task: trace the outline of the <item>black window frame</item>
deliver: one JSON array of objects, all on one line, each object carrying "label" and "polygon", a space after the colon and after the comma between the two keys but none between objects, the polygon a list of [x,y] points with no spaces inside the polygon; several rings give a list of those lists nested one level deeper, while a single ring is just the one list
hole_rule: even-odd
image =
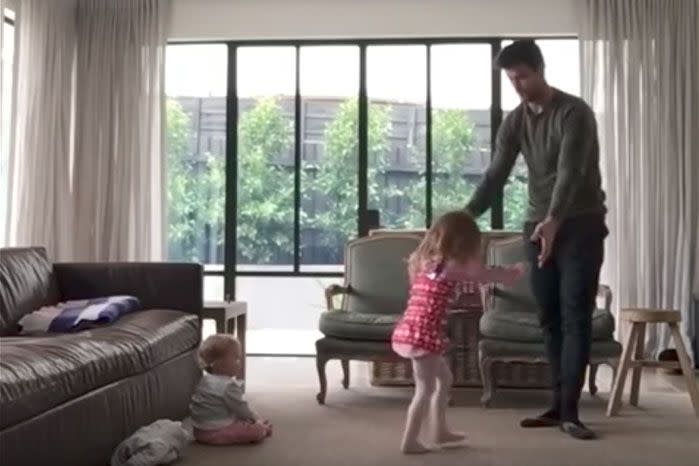
[{"label": "black window frame", "polygon": [[[545,40],[578,40],[576,35],[555,35],[551,36],[448,37],[432,38],[428,37],[357,39],[233,40],[169,41],[167,46],[218,44],[226,45],[228,52],[226,111],[226,200],[223,270],[206,270],[204,276],[224,276],[224,294],[226,299],[236,299],[236,277],[342,277],[344,272],[302,271],[300,261],[300,221],[301,199],[300,174],[301,167],[300,112],[301,103],[300,84],[300,48],[307,46],[359,46],[358,130],[358,197],[357,228],[358,236],[365,236],[369,231],[367,188],[367,136],[368,102],[366,86],[366,53],[368,47],[386,45],[420,45],[426,47],[426,142],[425,195],[426,209],[425,228],[431,224],[433,183],[432,164],[432,151],[431,46],[443,44],[490,44],[492,59],[498,54],[504,41],[522,39]],[[236,202],[238,186],[238,172],[237,155],[238,135],[237,50],[242,47],[295,47],[296,67],[295,73],[294,184],[294,249],[293,271],[269,271],[237,270],[237,209]],[[493,66],[491,72],[490,142],[491,159],[494,154],[496,135],[503,118],[501,87],[501,72]],[[490,211],[492,230],[502,229],[504,222],[504,192],[500,189]]]}]

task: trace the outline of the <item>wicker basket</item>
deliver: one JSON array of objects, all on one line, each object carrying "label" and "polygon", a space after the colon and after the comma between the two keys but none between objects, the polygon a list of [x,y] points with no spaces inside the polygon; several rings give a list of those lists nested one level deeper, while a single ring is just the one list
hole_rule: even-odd
[{"label": "wicker basket", "polygon": [[494,379],[496,383],[497,387],[510,388],[547,388],[551,387],[551,379],[549,365],[544,363],[495,362],[493,366]]},{"label": "wicker basket", "polygon": [[[478,324],[482,311],[478,308],[451,310],[448,321],[448,334],[453,346],[449,355],[450,364],[454,377],[454,385],[465,387],[481,387],[481,382],[478,365]],[[371,384],[378,386],[404,386],[413,384],[411,362],[407,360],[398,362],[373,362]]]},{"label": "wicker basket", "polygon": [[372,362],[372,371],[371,384],[375,386],[408,386],[413,385],[412,373],[412,369],[410,361],[407,360],[398,362]]},{"label": "wicker basket", "polygon": [[[449,315],[448,334],[453,346],[449,355],[450,366],[454,375],[454,387],[482,387],[478,361],[479,321],[483,311],[478,308],[452,310]],[[548,365],[543,363],[534,364],[528,363],[506,363],[496,362],[493,367],[497,387],[520,388],[545,388],[550,387],[550,374]],[[411,361],[405,360],[397,362],[373,362],[371,384],[377,386],[408,386],[413,385]]]}]

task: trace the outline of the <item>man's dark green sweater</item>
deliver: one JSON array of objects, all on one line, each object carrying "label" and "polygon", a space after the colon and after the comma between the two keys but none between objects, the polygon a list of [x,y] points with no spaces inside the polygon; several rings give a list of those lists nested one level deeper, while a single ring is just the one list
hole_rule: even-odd
[{"label": "man's dark green sweater", "polygon": [[495,155],[481,182],[466,209],[477,217],[490,207],[497,193],[504,185],[520,152],[524,155],[528,170],[528,204],[527,221],[538,222],[550,216],[558,220],[589,214],[606,214],[604,193],[601,186],[601,177],[599,167],[599,146],[595,118],[591,108],[581,99],[555,89],[551,100],[538,115],[527,104],[521,104],[509,114],[499,129],[496,141]]}]

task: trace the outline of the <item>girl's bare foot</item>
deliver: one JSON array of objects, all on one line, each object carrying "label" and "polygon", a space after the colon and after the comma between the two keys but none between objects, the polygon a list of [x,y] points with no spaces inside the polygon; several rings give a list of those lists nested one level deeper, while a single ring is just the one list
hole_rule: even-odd
[{"label": "girl's bare foot", "polygon": [[405,454],[424,454],[429,452],[430,450],[426,447],[420,442],[416,440],[412,442],[404,442],[401,446],[401,451]]}]

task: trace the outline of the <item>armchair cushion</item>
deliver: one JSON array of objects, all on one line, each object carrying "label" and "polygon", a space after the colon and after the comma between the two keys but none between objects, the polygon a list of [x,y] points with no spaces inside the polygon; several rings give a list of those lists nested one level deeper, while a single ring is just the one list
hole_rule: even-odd
[{"label": "armchair cushion", "polygon": [[[487,338],[517,342],[534,343],[543,342],[543,333],[540,326],[538,314],[529,310],[518,310],[510,309],[505,311],[501,310],[494,310],[484,313],[480,320],[480,333]],[[592,331],[593,341],[604,341],[613,339],[615,323],[611,313],[603,309],[597,309],[593,312]]]},{"label": "armchair cushion", "polygon": [[382,341],[390,341],[392,332],[395,325],[401,317],[401,314],[389,314],[369,313],[351,312],[339,310],[331,310],[321,314],[319,325],[319,329],[325,336],[344,339]]},{"label": "armchair cushion", "polygon": [[[539,358],[544,362],[546,359],[546,354],[543,342],[537,343],[530,343],[489,339],[484,339],[479,341],[478,346],[482,357],[491,358]],[[610,358],[618,358],[622,351],[622,347],[619,342],[612,340],[607,340],[603,341],[595,341],[591,344],[591,360]]]}]

